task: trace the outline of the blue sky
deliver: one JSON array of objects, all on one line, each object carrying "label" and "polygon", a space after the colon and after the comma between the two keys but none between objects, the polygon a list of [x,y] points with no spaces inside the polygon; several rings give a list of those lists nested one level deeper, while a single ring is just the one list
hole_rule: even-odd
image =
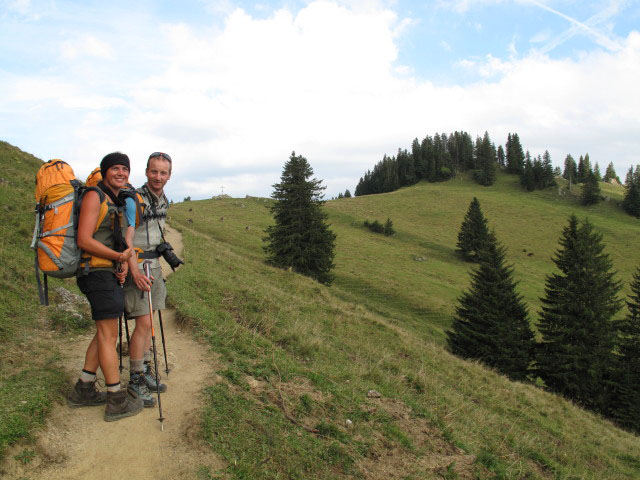
[{"label": "blue sky", "polygon": [[167,191],[172,198],[206,198],[224,191],[234,196],[268,195],[292,149],[307,157],[330,196],[355,187],[359,177],[383,157],[430,133],[464,130],[475,136],[488,131],[496,145],[504,143],[509,132],[516,132],[534,156],[548,149],[555,164],[561,165],[565,156],[587,153],[603,169],[611,161],[622,178],[630,165],[640,163],[640,1],[506,0],[439,0],[427,2],[370,0],[258,1],[215,0],[114,2],[0,0],[0,138],[44,159],[61,157],[71,163],[81,178],[108,152],[121,149],[132,157],[134,183],[141,183],[146,156],[157,149],[171,153],[177,165]]}]

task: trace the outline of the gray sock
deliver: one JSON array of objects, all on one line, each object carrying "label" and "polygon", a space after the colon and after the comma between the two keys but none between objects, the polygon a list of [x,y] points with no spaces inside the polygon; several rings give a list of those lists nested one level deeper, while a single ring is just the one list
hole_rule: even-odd
[{"label": "gray sock", "polygon": [[151,350],[149,350],[144,353],[144,362],[149,364],[152,358],[152,354]]},{"label": "gray sock", "polygon": [[86,383],[95,382],[96,380],[96,373],[94,372],[90,372],[86,370],[83,369],[80,377],[79,378],[82,382]]},{"label": "gray sock", "polygon": [[121,388],[121,384],[118,382],[117,384],[113,384],[113,385],[108,384],[106,385],[107,389],[108,392],[112,392],[113,393],[119,391]]},{"label": "gray sock", "polygon": [[133,373],[141,373],[143,370],[143,364],[144,360],[142,359],[132,359],[131,357],[130,362],[130,372]]}]

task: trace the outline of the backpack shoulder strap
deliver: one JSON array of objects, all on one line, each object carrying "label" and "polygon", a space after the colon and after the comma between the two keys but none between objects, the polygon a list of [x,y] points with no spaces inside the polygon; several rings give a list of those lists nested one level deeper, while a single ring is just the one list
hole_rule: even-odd
[{"label": "backpack shoulder strap", "polygon": [[104,220],[108,212],[108,206],[106,200],[106,195],[99,187],[95,186],[89,187],[83,187],[79,195],[78,212],[80,211],[80,207],[84,196],[87,192],[92,191],[96,192],[98,194],[100,203],[100,209],[95,229],[96,232],[100,225]]}]

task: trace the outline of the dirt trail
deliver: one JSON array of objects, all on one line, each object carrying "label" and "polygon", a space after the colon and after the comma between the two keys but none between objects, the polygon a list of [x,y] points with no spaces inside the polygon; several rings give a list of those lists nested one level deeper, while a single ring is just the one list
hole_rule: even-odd
[{"label": "dirt trail", "polygon": [[[197,479],[197,471],[206,466],[212,473],[224,466],[221,460],[199,440],[198,431],[199,411],[203,386],[215,383],[215,359],[203,344],[197,342],[190,333],[176,323],[173,310],[165,310],[163,316],[170,370],[168,380],[165,375],[159,328],[156,315],[156,330],[159,366],[169,390],[161,396],[164,418],[164,432],[160,427],[158,408],[147,408],[138,415],[115,422],[103,422],[104,407],[69,408],[65,405],[56,405],[45,428],[38,436],[35,446],[16,447],[14,452],[8,452],[7,461],[2,469],[6,479],[96,480],[132,477],[137,480],[180,479]],[[62,349],[64,367],[75,378],[80,371],[87,346],[93,336],[92,332],[70,340]],[[25,448],[35,450],[36,455],[29,464],[23,465],[12,457]],[[173,228],[167,228],[168,239],[179,255],[182,250],[182,238]],[[121,378],[124,383],[129,378],[127,356]]]}]

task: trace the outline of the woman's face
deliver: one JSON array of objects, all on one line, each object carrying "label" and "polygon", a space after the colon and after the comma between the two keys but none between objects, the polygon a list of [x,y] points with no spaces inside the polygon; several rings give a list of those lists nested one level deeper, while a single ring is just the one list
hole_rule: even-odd
[{"label": "woman's face", "polygon": [[125,187],[128,181],[129,177],[129,168],[123,165],[114,165],[108,169],[105,173],[104,181],[106,185],[116,189],[120,189]]}]

